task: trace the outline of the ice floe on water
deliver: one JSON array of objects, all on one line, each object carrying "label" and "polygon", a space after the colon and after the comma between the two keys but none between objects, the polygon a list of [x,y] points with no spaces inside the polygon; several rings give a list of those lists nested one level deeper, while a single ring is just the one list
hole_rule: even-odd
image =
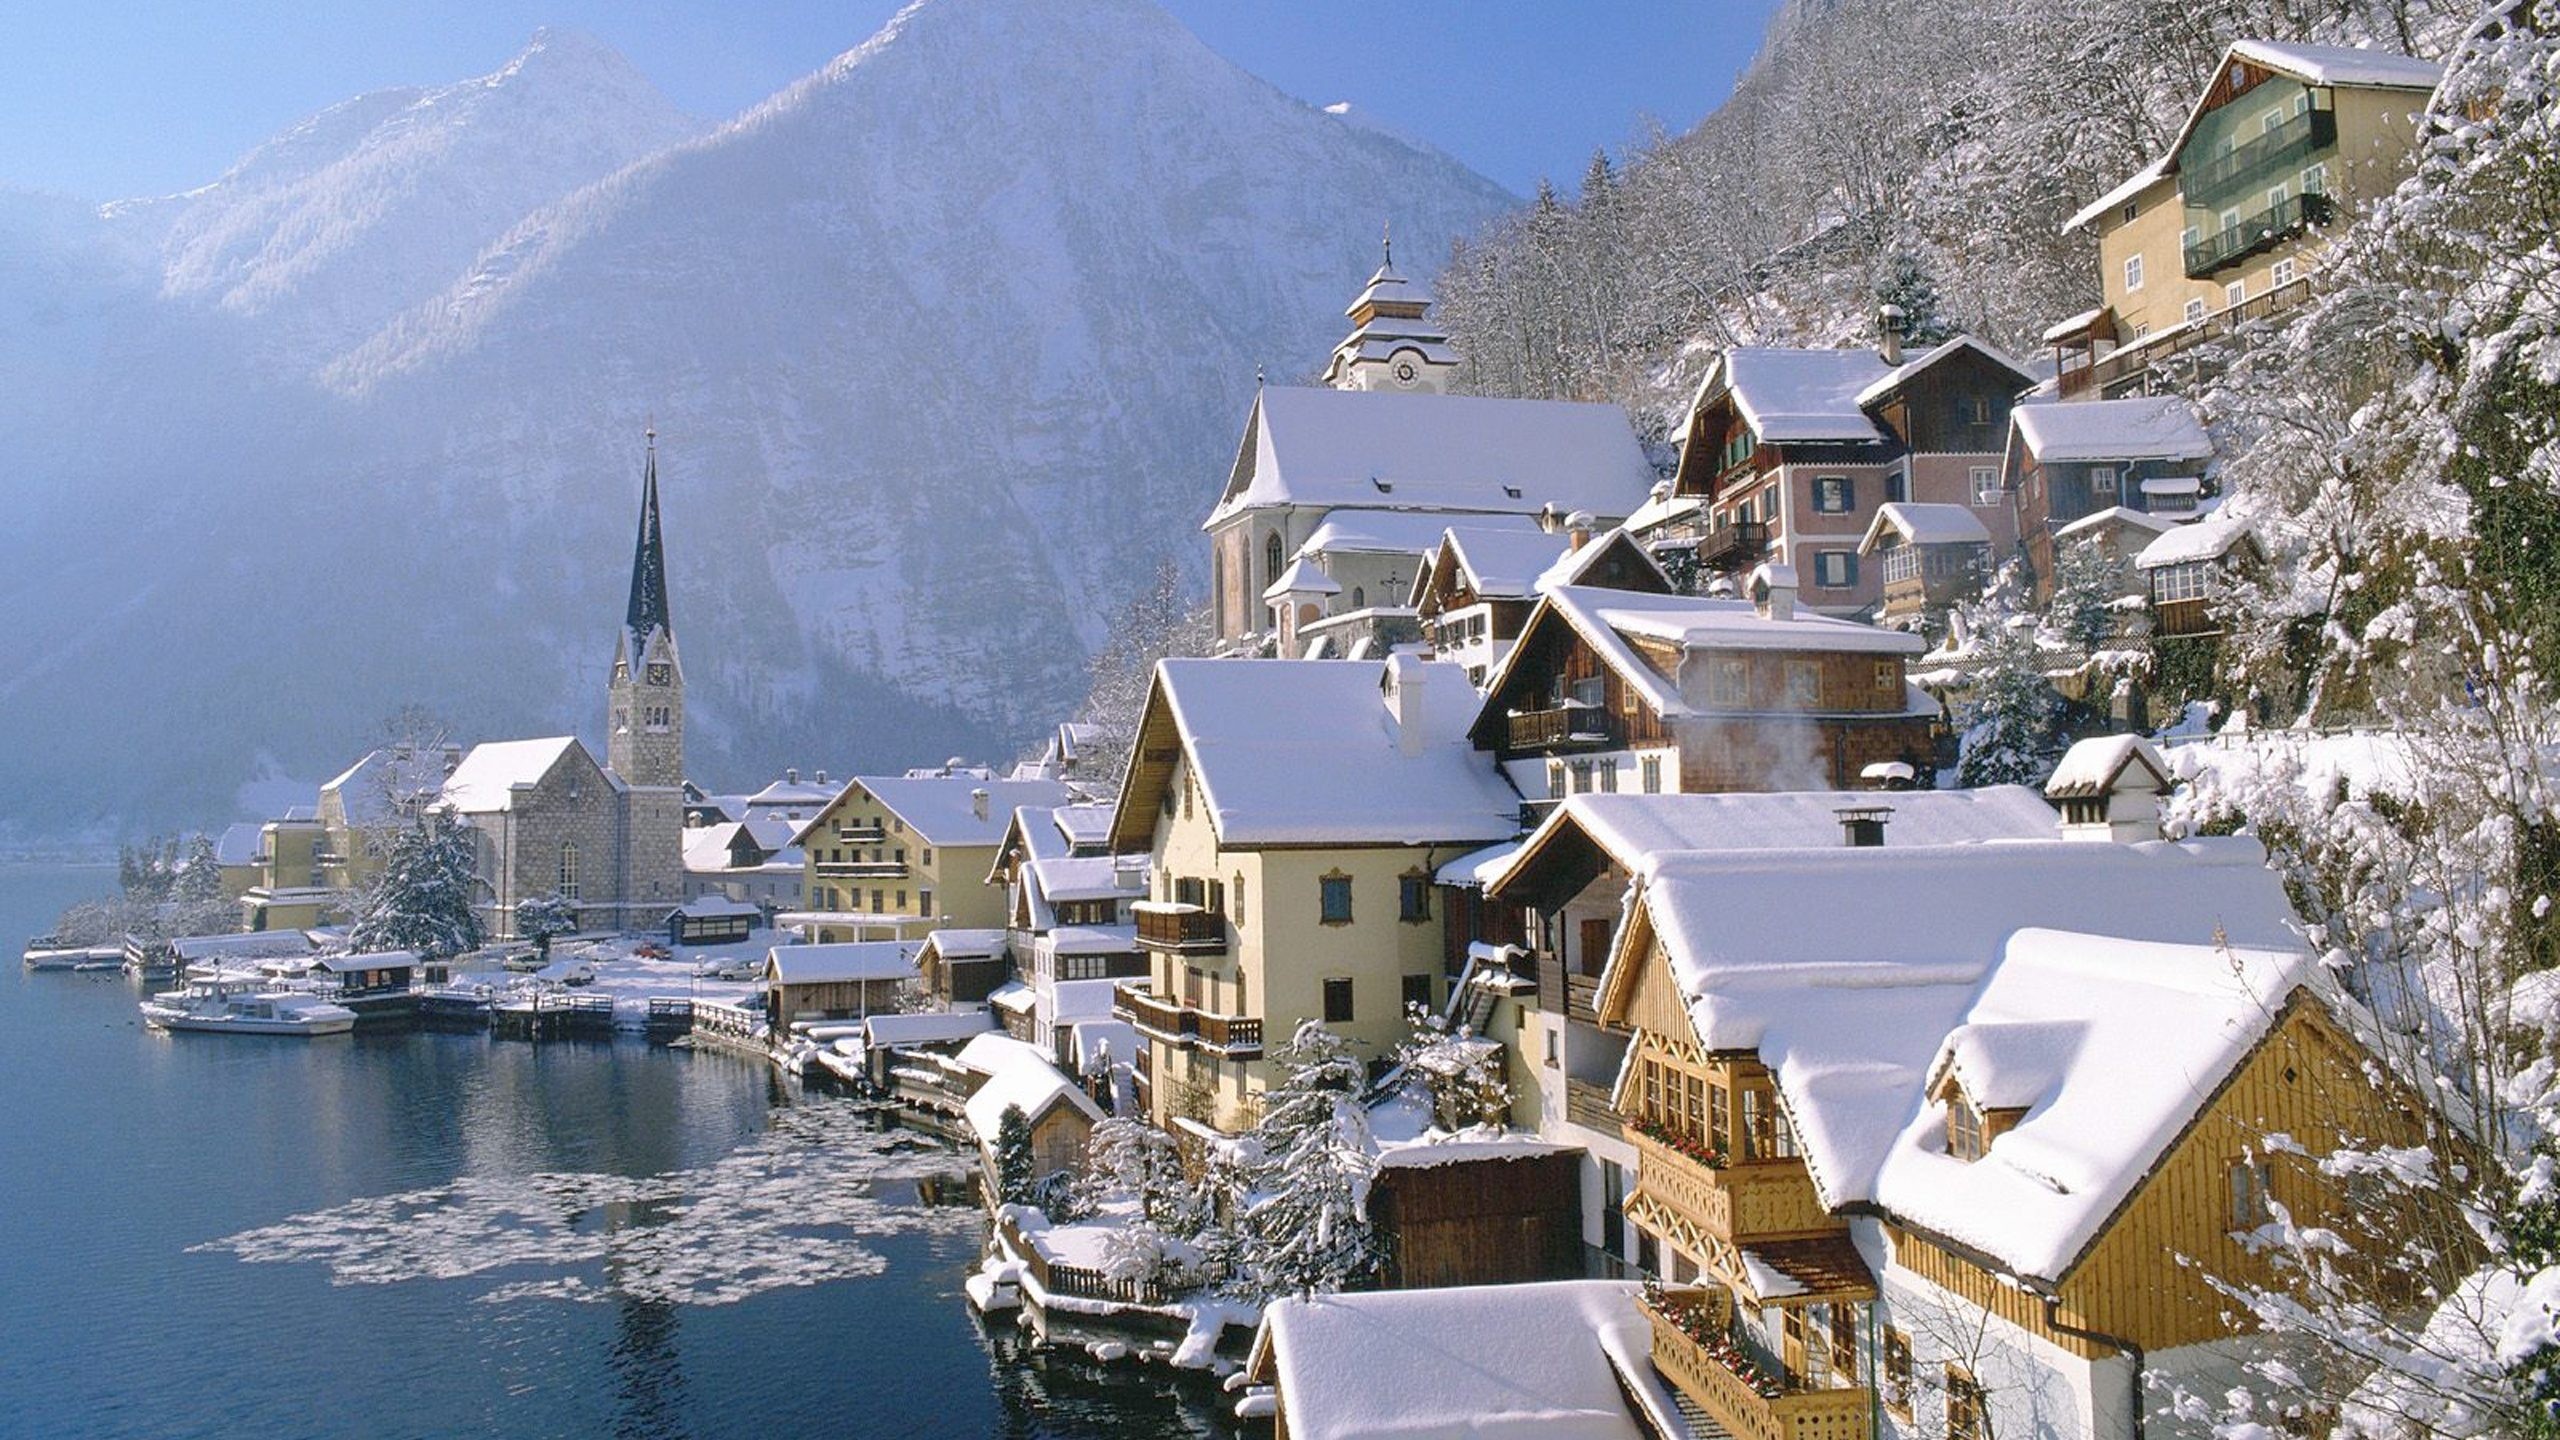
[{"label": "ice floe on water", "polygon": [[879,1107],[830,1099],[772,1111],[767,1130],[708,1165],[644,1177],[583,1173],[461,1177],[443,1185],[357,1200],[191,1247],[256,1263],[322,1263],[340,1285],[490,1277],[485,1302],[642,1300],[695,1305],[731,1304],[765,1291],[879,1274],[889,1262],[861,1241],[905,1234],[966,1232],[983,1221],[975,1207],[922,1205],[912,1195],[913,1182],[960,1172],[965,1162],[911,1132],[881,1127]]}]

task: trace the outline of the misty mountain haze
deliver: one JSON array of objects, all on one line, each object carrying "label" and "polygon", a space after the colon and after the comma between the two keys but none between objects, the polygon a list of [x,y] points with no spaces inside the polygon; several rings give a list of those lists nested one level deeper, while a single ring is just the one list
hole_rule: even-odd
[{"label": "misty mountain haze", "polygon": [[0,442],[14,458],[0,597],[17,619],[0,648],[0,776],[18,839],[221,820],[260,771],[317,780],[359,751],[384,711],[418,700],[472,736],[597,731],[647,422],[658,424],[675,616],[690,679],[693,771],[723,784],[804,759],[884,768],[961,751],[999,757],[1072,704],[1102,622],[1167,554],[1197,565],[1196,527],[1229,463],[1257,366],[1295,377],[1320,361],[1389,221],[1413,257],[1431,257],[1512,199],[1447,156],[1298,102],[1223,60],[1145,0],[923,0],[863,45],[724,125],[683,116],[601,40],[549,31],[488,77],[356,97],[291,128],[197,191],[92,209],[0,195]]}]

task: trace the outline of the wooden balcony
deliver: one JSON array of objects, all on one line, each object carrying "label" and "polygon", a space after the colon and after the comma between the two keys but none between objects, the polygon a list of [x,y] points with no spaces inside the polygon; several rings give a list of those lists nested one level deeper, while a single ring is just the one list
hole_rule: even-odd
[{"label": "wooden balcony", "polygon": [[[1758,1347],[1733,1331],[1730,1296],[1710,1289],[1691,1302],[1669,1301],[1662,1307],[1646,1306],[1652,1330],[1652,1359],[1657,1369],[1737,1440],[1869,1440],[1873,1395],[1867,1387],[1807,1388],[1792,1383],[1782,1369],[1757,1352]],[[1684,1315],[1702,1316],[1708,1329],[1734,1335],[1723,1350],[1743,1356],[1757,1373],[1756,1379],[1739,1373],[1722,1355],[1700,1343],[1680,1323]]]},{"label": "wooden balcony", "polygon": [[903,879],[909,874],[907,862],[895,860],[870,861],[865,860],[815,862],[816,873],[823,878],[874,879]]},{"label": "wooden balcony", "polygon": [[2268,250],[2315,225],[2329,224],[2335,213],[2328,196],[2315,192],[2290,196],[2184,248],[2184,271],[2188,279],[2204,279]]},{"label": "wooden balcony", "polygon": [[1217,912],[1197,905],[1141,901],[1133,906],[1138,944],[1143,950],[1195,956],[1224,954],[1228,947],[1224,917]]},{"label": "wooden balcony", "polygon": [[2116,350],[2088,364],[2065,368],[2060,375],[2060,390],[2067,398],[2094,392],[2111,398],[2122,394],[2145,372],[2207,343],[2230,336],[2245,325],[2273,317],[2306,299],[2311,291],[2309,278],[2298,278],[2211,314],[2198,321],[2181,325]]},{"label": "wooden balcony", "polygon": [[1824,1211],[1800,1159],[1737,1163],[1720,1169],[1710,1167],[1647,1135],[1631,1122],[1626,1129],[1640,1156],[1636,1194],[1709,1234],[1736,1245],[1762,1238],[1815,1235],[1843,1228],[1843,1222]]},{"label": "wooden balcony", "polygon": [[1598,707],[1569,702],[1551,708],[1513,712],[1507,716],[1507,747],[1515,751],[1551,750],[1574,747],[1609,746],[1615,744],[1614,727],[1609,715]]},{"label": "wooden balcony", "polygon": [[1722,573],[1736,572],[1757,564],[1763,558],[1769,542],[1768,526],[1763,522],[1751,521],[1709,528],[1701,532],[1695,547],[1696,562],[1701,570]]},{"label": "wooden balcony", "polygon": [[1117,986],[1114,1010],[1118,1016],[1149,1037],[1178,1047],[1203,1049],[1232,1059],[1254,1059],[1263,1053],[1264,1023],[1259,1017],[1231,1016],[1204,1011],[1159,997],[1136,985]]},{"label": "wooden balcony", "polygon": [[1569,1077],[1565,1080],[1565,1115],[1569,1121],[1614,1137],[1623,1137],[1621,1120],[1611,1106],[1609,1088],[1601,1083]]},{"label": "wooden balcony", "polygon": [[876,822],[869,823],[837,824],[833,832],[837,842],[851,844],[874,844],[884,842],[887,838],[884,826]]}]

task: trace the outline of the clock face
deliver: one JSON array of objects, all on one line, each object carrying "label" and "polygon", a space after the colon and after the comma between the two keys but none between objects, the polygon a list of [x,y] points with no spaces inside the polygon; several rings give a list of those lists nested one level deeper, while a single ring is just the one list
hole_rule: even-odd
[{"label": "clock face", "polygon": [[1419,370],[1411,360],[1399,358],[1394,364],[1391,372],[1397,384],[1410,387],[1418,380]]},{"label": "clock face", "polygon": [[671,672],[669,665],[661,663],[652,663],[647,670],[647,681],[654,685],[664,685],[670,682]]}]

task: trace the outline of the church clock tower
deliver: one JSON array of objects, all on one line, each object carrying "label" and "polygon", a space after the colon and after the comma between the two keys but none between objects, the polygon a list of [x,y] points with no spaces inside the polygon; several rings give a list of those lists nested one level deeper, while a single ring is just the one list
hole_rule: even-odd
[{"label": "church clock tower", "polygon": [[1428,318],[1434,298],[1420,285],[1403,277],[1393,266],[1391,240],[1383,242],[1383,263],[1345,313],[1354,328],[1335,350],[1323,379],[1335,389],[1445,394],[1460,360],[1446,333]]},{"label": "church clock tower", "polygon": [[653,429],[649,431],[644,487],[625,623],[617,641],[609,688],[608,767],[633,787],[681,787],[684,780],[684,681],[669,617],[668,584],[662,542]]}]

